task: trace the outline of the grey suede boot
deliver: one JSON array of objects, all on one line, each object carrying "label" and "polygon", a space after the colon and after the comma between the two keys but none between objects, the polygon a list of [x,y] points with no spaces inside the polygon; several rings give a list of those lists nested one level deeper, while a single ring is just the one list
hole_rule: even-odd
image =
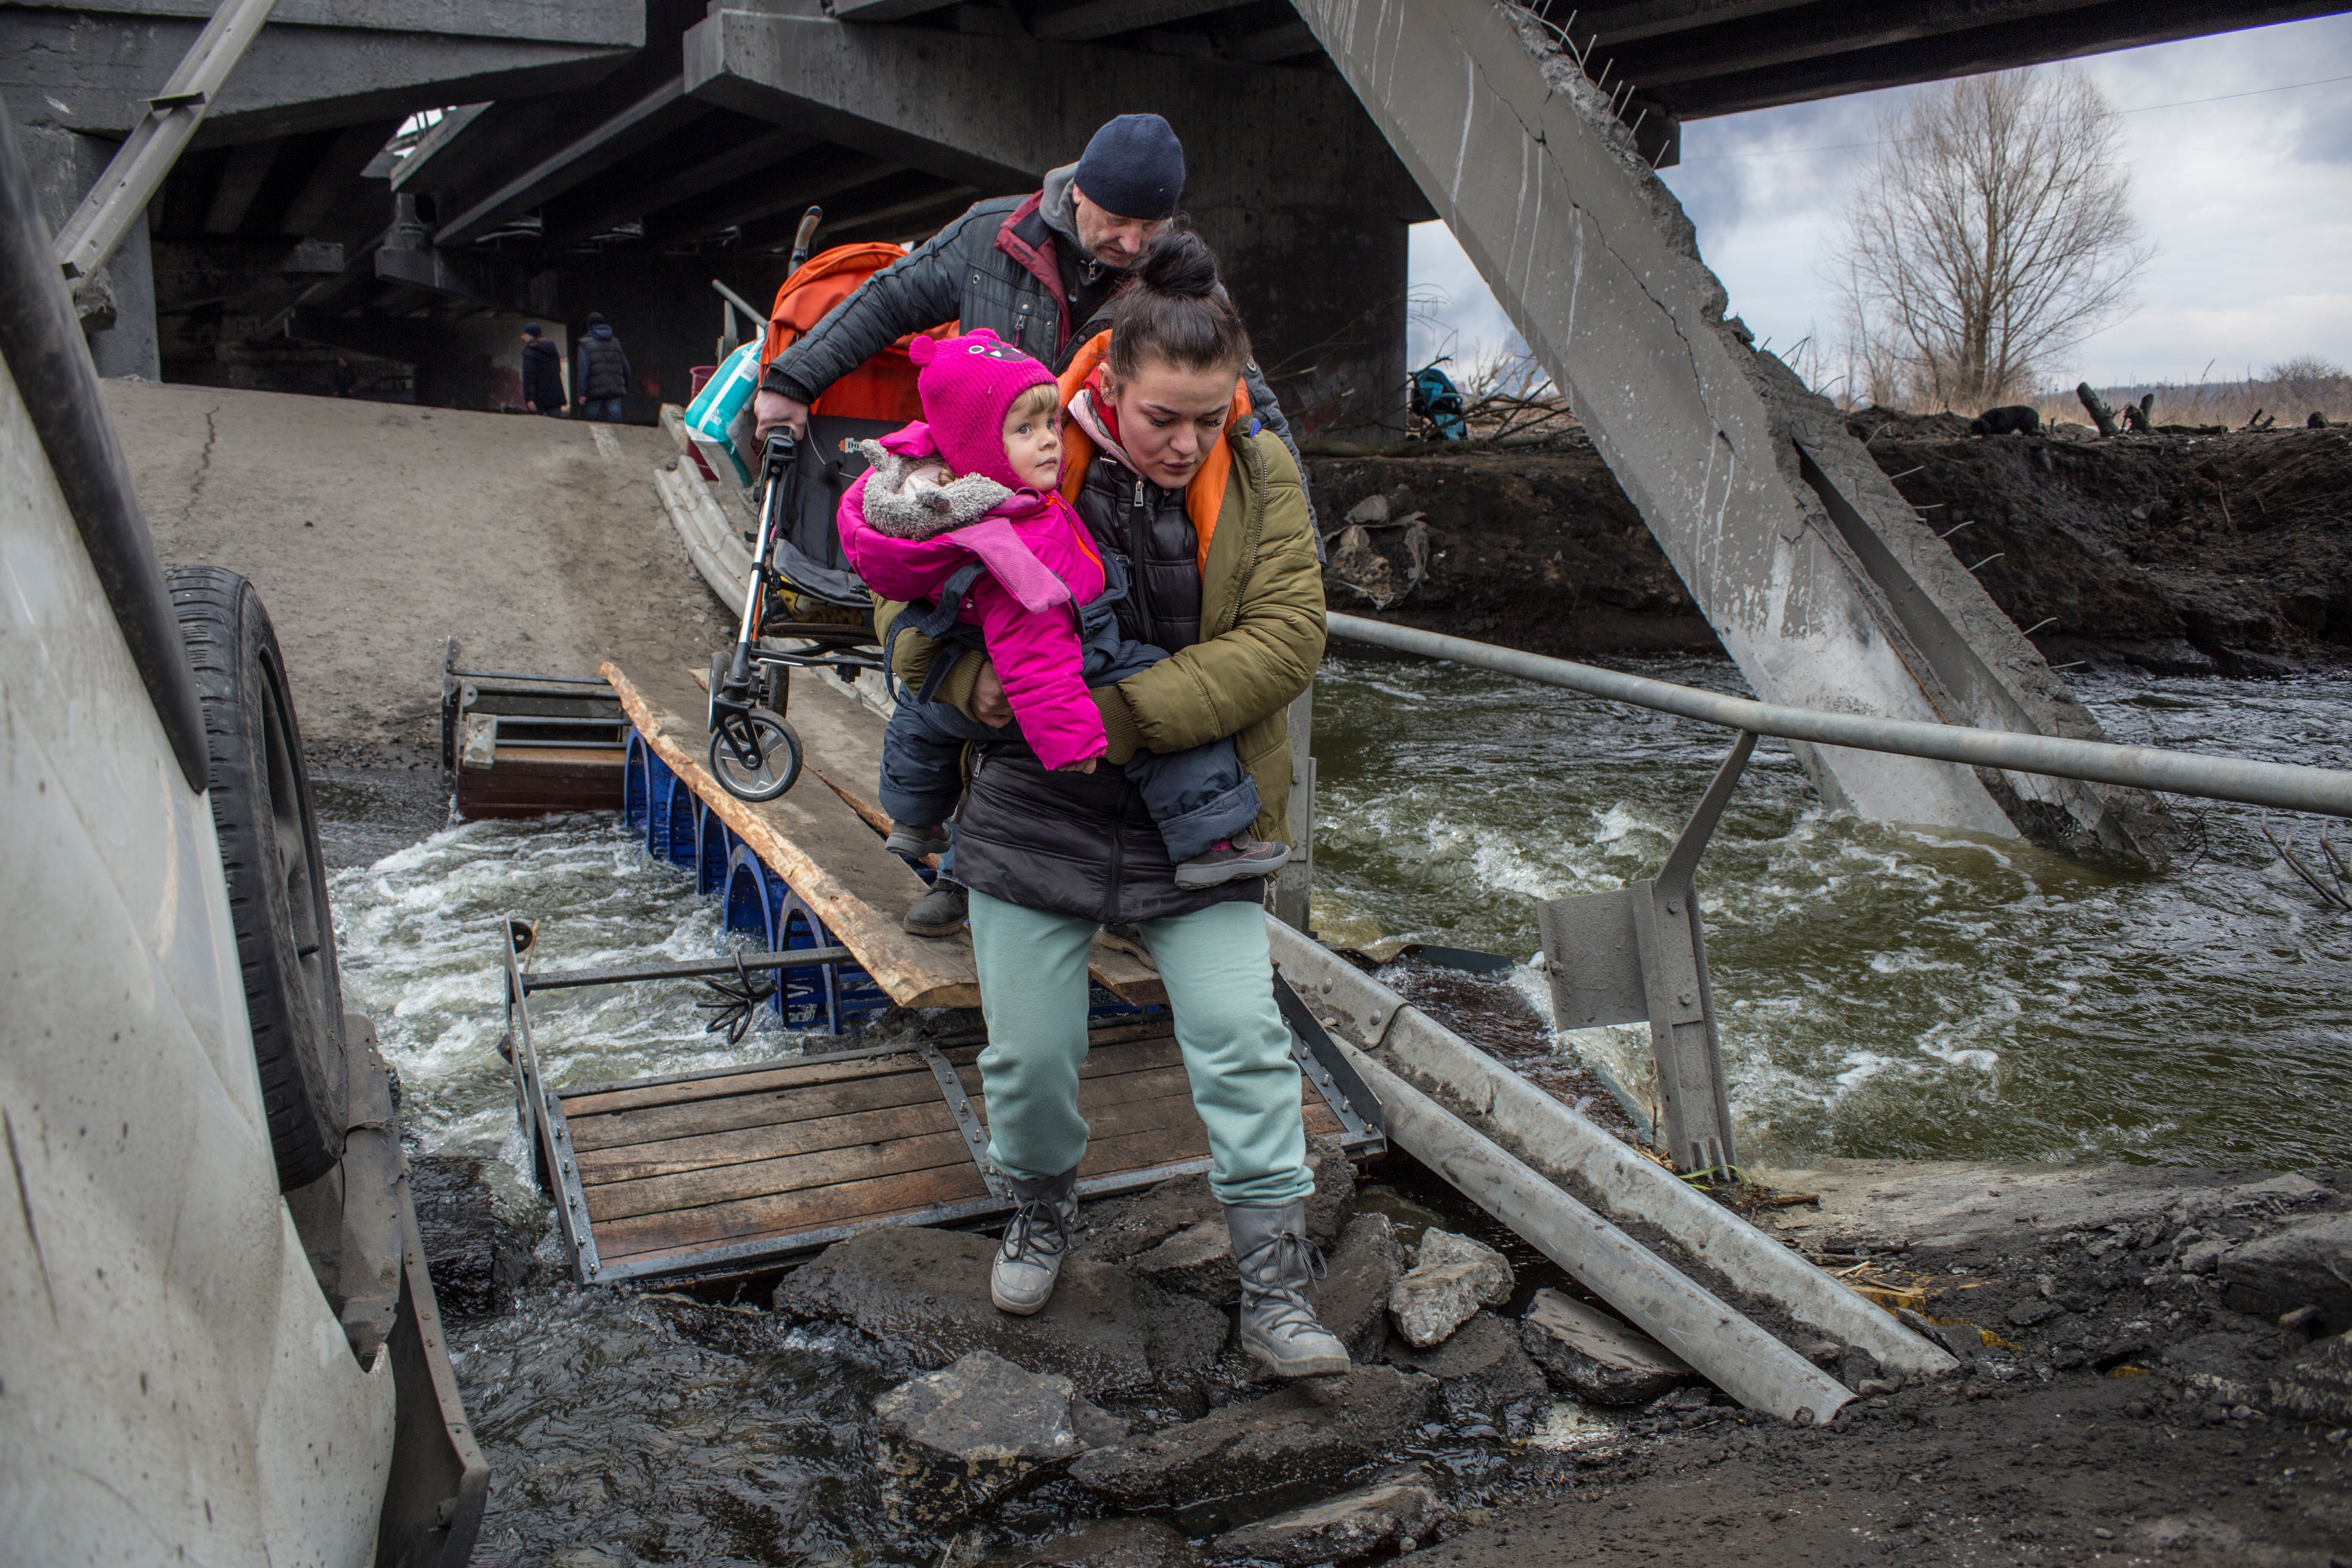
[{"label": "grey suede boot", "polygon": [[1036,1181],[1005,1178],[1020,1206],[1005,1229],[1003,1241],[992,1265],[991,1291],[994,1305],[1009,1313],[1031,1316],[1044,1308],[1050,1298],[1065,1255],[1076,1246],[1079,1234],[1075,1168],[1060,1176]]},{"label": "grey suede boot", "polygon": [[1319,1323],[1306,1296],[1318,1272],[1319,1260],[1305,1232],[1305,1199],[1272,1205],[1225,1205],[1224,1211],[1241,1283],[1240,1336],[1243,1346],[1264,1361],[1278,1376],[1298,1378],[1345,1373],[1352,1364],[1345,1345]]}]

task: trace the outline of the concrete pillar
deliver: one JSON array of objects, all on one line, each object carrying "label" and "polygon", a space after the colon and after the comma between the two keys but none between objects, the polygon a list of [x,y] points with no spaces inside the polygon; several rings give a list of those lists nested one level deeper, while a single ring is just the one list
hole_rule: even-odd
[{"label": "concrete pillar", "polygon": [[994,194],[1034,190],[1046,171],[1076,159],[1093,131],[1118,112],[1153,111],[1166,116],[1185,142],[1189,180],[1184,207],[1220,260],[1278,392],[1305,432],[1368,437],[1402,430],[1407,224],[1431,216],[1427,205],[1346,86],[1324,72],[1147,55],[1126,50],[840,23],[810,8],[793,16],[721,10],[686,35],[686,86],[693,95]]},{"label": "concrete pillar", "polygon": [[[1829,405],[1753,343],[1699,256],[1692,226],[1607,101],[1533,16],[1481,0],[1296,0],[1300,14],[1469,255],[1548,372],[1570,389],[1591,438],[1762,700],[2036,733],[2096,738],[2099,728],[1980,587],[1904,501]],[[1799,748],[1825,800],[1873,818],[2165,857],[2166,822],[2144,793],[1832,748]]]},{"label": "concrete pillar", "polygon": [[[135,224],[108,262],[73,290],[99,374],[109,377],[133,375],[155,382],[161,379],[153,278],[147,227]],[[89,187],[97,181],[115,152],[116,142],[48,125],[18,125],[16,134],[33,175],[43,216],[53,235],[68,219]]]}]

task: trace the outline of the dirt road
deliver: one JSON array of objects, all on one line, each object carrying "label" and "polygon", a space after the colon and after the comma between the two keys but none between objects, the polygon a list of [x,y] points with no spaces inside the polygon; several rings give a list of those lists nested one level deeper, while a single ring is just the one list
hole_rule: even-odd
[{"label": "dirt road", "polygon": [[226,565],[257,583],[287,654],[307,748],[318,759],[413,762],[433,753],[445,642],[457,637],[467,667],[556,674],[593,674],[603,658],[700,666],[732,628],[688,563],[649,479],[655,465],[677,454],[656,429],[190,386],[108,381],[104,389],[163,560]]}]

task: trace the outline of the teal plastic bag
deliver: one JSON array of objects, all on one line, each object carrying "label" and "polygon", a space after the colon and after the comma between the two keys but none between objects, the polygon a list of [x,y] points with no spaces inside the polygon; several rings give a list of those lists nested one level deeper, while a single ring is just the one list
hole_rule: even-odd
[{"label": "teal plastic bag", "polygon": [[686,410],[682,423],[712,472],[747,489],[752,485],[756,463],[755,428],[752,404],[760,378],[760,339],[753,339],[730,353]]}]

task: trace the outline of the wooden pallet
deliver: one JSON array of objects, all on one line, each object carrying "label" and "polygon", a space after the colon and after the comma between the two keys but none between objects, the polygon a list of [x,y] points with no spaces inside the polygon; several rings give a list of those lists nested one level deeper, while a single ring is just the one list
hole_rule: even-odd
[{"label": "wooden pallet", "polygon": [[[887,1046],[708,1072],[540,1093],[541,1163],[566,1223],[561,1228],[580,1282],[747,1271],[841,1239],[876,1224],[982,1224],[1011,1212],[1002,1182],[985,1172],[986,1098],[976,1060],[985,1038],[967,1035],[924,1047]],[[1208,1143],[1170,1022],[1157,1016],[1096,1029],[1081,1071],[1080,1109],[1092,1132],[1078,1186],[1087,1197],[1117,1193],[1209,1168]],[[1369,1157],[1385,1147],[1341,1095],[1301,1073],[1302,1109],[1309,1135],[1336,1135],[1351,1157]],[[530,1058],[527,1009],[516,1009],[519,1063]]]}]

